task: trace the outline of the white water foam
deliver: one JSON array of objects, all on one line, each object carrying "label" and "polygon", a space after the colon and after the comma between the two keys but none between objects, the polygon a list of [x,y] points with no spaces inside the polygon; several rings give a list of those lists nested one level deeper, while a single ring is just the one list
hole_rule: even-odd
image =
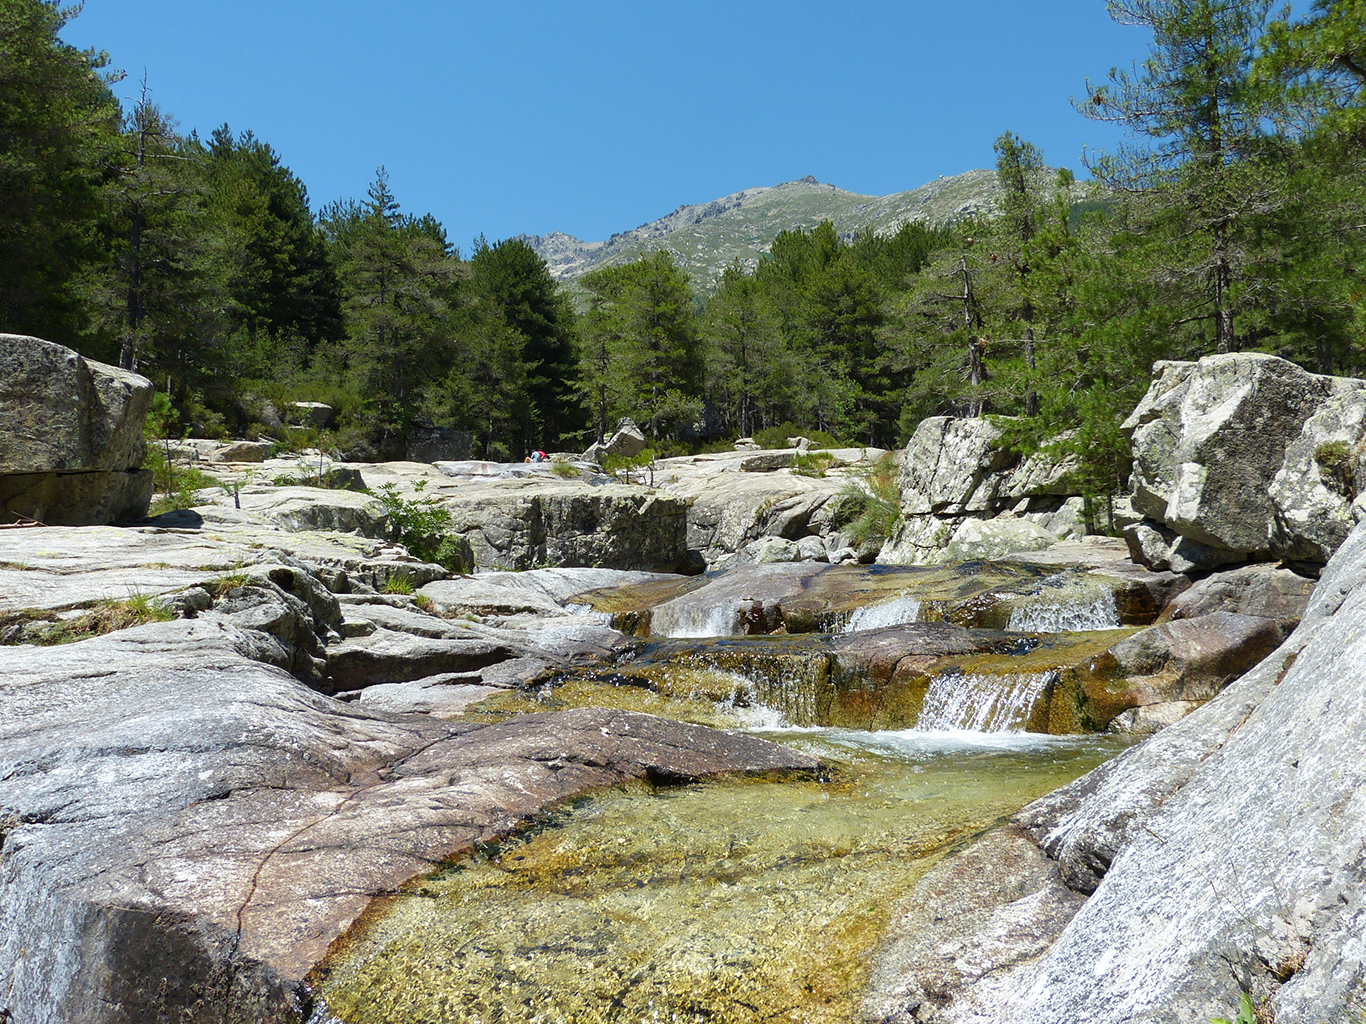
[{"label": "white water foam", "polygon": [[1121,624],[1113,591],[1107,589],[1086,603],[1045,601],[1036,601],[1016,605],[1006,627],[1008,631],[1031,632],[1068,632],[1091,631],[1118,628]]},{"label": "white water foam", "polygon": [[942,674],[932,679],[914,729],[918,732],[953,730],[980,732],[1023,732],[1036,703],[1056,677],[1054,672],[993,674]]},{"label": "white water foam", "polygon": [[594,610],[591,605],[580,603],[568,603],[564,607],[570,615],[588,618],[607,626],[611,626],[613,617],[611,613]]},{"label": "white water foam", "polygon": [[740,625],[741,603],[737,601],[728,601],[706,607],[700,607],[695,603],[683,603],[676,605],[670,602],[657,606],[652,613],[650,631],[651,635],[676,638],[698,638],[732,636],[745,632]]},{"label": "white water foam", "polygon": [[902,597],[885,603],[864,606],[856,609],[843,629],[844,633],[851,633],[917,622],[922,602],[912,597]]}]

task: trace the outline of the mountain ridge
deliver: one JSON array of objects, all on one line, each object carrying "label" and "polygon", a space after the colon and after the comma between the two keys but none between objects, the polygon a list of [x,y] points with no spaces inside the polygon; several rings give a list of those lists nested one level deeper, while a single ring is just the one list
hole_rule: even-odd
[{"label": "mountain ridge", "polygon": [[906,221],[916,220],[932,224],[952,223],[975,215],[991,216],[1000,211],[1001,190],[994,170],[979,169],[942,177],[911,190],[884,196],[869,196],[844,190],[809,175],[794,181],[745,189],[704,203],[680,205],[667,215],[601,241],[584,241],[564,232],[517,236],[544,259],[553,278],[567,284],[600,267],[625,263],[663,248],[669,250],[697,287],[709,291],[729,263],[738,258],[745,267],[754,267],[780,231],[813,228],[828,218],[843,237],[870,226],[878,234],[892,234]]}]

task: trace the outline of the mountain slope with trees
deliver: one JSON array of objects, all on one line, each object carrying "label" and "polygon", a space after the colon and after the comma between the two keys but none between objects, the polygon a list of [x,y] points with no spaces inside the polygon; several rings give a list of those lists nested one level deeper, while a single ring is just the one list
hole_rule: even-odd
[{"label": "mountain slope with trees", "polygon": [[[1012,130],[996,135],[997,166],[885,198],[859,196],[807,179],[689,207],[601,244],[519,237],[457,250],[433,215],[404,211],[380,167],[366,197],[312,208],[306,188],[265,140],[221,126],[204,141],[143,96],[126,109],[114,99],[107,56],[65,46],[58,33],[73,11],[39,0],[0,0],[0,329],[48,338],[151,377],[168,402],[167,428],[212,436],[271,437],[285,445],[328,444],[360,459],[404,457],[410,434],[436,426],[467,432],[478,455],[515,460],[531,447],[580,451],[626,415],[645,425],[658,452],[692,450],[743,435],[800,433],[879,447],[899,446],[928,415],[992,416],[1022,452],[1045,446],[1073,455],[1097,520],[1128,475],[1128,449],[1117,425],[1146,389],[1154,362],[1232,350],[1274,352],[1321,374],[1360,374],[1366,366],[1366,7],[1361,0],[1316,0],[1301,18],[1275,14],[1265,0],[1109,0],[1110,13],[1151,38],[1146,57],[1086,88],[1078,113],[1122,124],[1130,142],[1092,161],[1089,184],[1048,169],[1043,152]],[[338,411],[330,434],[282,425],[273,412],[295,401],[325,401]],[[573,302],[562,279],[576,275]]]},{"label": "mountain slope with trees", "polygon": [[[862,195],[819,182],[812,176],[774,186],[748,189],[703,204],[683,205],[662,218],[602,241],[585,242],[561,232],[521,238],[545,260],[555,279],[569,283],[601,267],[622,264],[664,248],[691,277],[695,287],[711,292],[734,261],[752,270],[782,231],[811,230],[827,220],[845,237],[865,228],[881,234],[895,233],[907,220],[933,225],[998,214],[1004,195],[992,170],[974,170],[950,177],[944,177],[911,190],[882,197]],[[1081,199],[1085,190],[1078,188],[1076,198]]]}]

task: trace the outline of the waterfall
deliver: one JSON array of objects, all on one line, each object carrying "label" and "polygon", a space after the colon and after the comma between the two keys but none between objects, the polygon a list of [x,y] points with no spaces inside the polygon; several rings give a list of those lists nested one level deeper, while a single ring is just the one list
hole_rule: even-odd
[{"label": "waterfall", "polygon": [[1098,595],[1090,595],[1090,601],[1034,600],[1015,604],[1006,628],[1010,631],[1056,633],[1100,630],[1118,628],[1121,624],[1113,590],[1106,589]]},{"label": "waterfall", "polygon": [[1058,677],[1055,671],[1034,673],[1008,673],[1000,675],[945,673],[932,678],[913,731],[965,730],[979,732],[1016,732],[1024,730],[1038,701]]},{"label": "waterfall", "polygon": [[651,619],[650,634],[656,636],[679,638],[721,637],[744,634],[748,631],[742,624],[742,609],[754,602],[730,600],[706,606],[694,601],[668,602],[655,608]]},{"label": "waterfall", "polygon": [[921,608],[921,601],[911,597],[902,597],[885,603],[863,606],[854,611],[842,632],[851,633],[916,622]]}]

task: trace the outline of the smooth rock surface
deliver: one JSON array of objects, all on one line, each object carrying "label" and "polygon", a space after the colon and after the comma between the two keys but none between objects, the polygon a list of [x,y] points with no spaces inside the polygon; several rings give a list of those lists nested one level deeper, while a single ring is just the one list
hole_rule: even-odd
[{"label": "smooth rock surface", "polygon": [[[1093,893],[1037,963],[991,992],[945,993],[938,1007],[916,1019],[939,1021],[1013,1020],[1035,1024],[1099,1024],[1132,1019],[1172,1024],[1236,1016],[1242,991],[1280,1024],[1311,1024],[1352,1018],[1366,977],[1366,860],[1366,759],[1361,749],[1366,720],[1366,532],[1357,528],[1330,561],[1299,626],[1275,653],[1192,714],[1016,816],[1056,861],[1060,876],[1073,891]],[[994,933],[985,928],[965,941],[990,951]]]},{"label": "smooth rock surface", "polygon": [[1162,620],[1187,619],[1217,611],[1223,611],[1269,619],[1275,622],[1283,637],[1289,635],[1302,619],[1317,581],[1271,563],[1260,563],[1212,574],[1173,598],[1162,613]]},{"label": "smooth rock surface", "polygon": [[151,624],[60,648],[6,648],[0,693],[0,975],[7,979],[5,1006],[15,1020],[43,1024],[127,1022],[300,1022],[306,1012],[305,976],[371,899],[580,792],[642,776],[663,783],[725,772],[815,767],[807,756],[757,740],[630,714],[596,710],[526,716],[501,726],[456,726],[430,718],[374,715],[312,692],[284,673],[242,655],[254,646],[245,633],[220,620]]},{"label": "smooth rock surface", "polygon": [[146,378],[84,357],[71,349],[32,337],[0,334],[0,474],[127,470],[141,466],[145,448],[142,431],[153,388]]},{"label": "smooth rock surface", "polygon": [[140,470],[144,455],[143,424],[153,391],[151,382],[141,376],[83,357],[71,349],[30,337],[0,334],[0,522],[14,522],[18,516],[53,525],[101,524],[145,515],[152,490],[151,473]]},{"label": "smooth rock surface", "polygon": [[1003,472],[1018,463],[1018,457],[1000,445],[1000,431],[986,419],[963,419],[939,416],[922,420],[902,455],[900,482],[903,513],[908,516],[934,515],[941,516],[968,513],[992,514],[999,510],[1007,488]]}]

